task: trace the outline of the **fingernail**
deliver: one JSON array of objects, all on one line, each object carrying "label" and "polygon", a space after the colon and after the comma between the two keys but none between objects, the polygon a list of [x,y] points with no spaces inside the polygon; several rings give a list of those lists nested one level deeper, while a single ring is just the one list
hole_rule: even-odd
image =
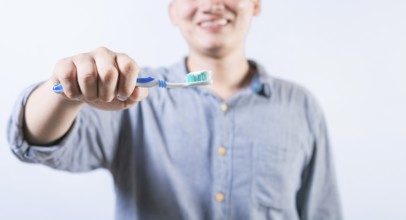
[{"label": "fingernail", "polygon": [[116,96],[118,100],[123,101],[125,101],[129,98],[127,97],[128,96],[118,95]]}]

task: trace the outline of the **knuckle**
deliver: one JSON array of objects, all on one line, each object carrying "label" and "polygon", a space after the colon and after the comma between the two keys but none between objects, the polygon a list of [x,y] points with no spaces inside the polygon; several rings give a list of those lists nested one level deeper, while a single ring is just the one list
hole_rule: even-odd
[{"label": "knuckle", "polygon": [[91,71],[86,71],[88,72],[84,72],[80,74],[80,79],[78,80],[82,82],[86,85],[90,84],[95,82],[97,78],[97,74],[96,76],[95,72]]},{"label": "knuckle", "polygon": [[123,73],[129,73],[134,72],[135,68],[133,64],[134,63],[129,62],[125,62],[124,64],[123,62]]},{"label": "knuckle", "polygon": [[75,76],[74,72],[64,69],[60,69],[62,70],[58,70],[58,75],[60,79],[60,81],[67,81],[71,82],[76,80],[76,74]]},{"label": "knuckle", "polygon": [[57,63],[54,69],[54,75],[61,80],[74,80],[76,75],[75,69],[73,65],[69,59],[64,58],[57,62]]},{"label": "knuckle", "polygon": [[112,67],[108,67],[99,72],[100,77],[103,79],[108,81],[111,80],[115,79],[117,77],[118,71],[117,72],[116,68]]},{"label": "knuckle", "polygon": [[110,50],[106,47],[102,46],[97,48],[93,51],[97,54],[98,53],[109,53],[112,51]]},{"label": "knuckle", "polygon": [[88,54],[86,53],[83,53],[76,55],[74,58],[75,61],[79,63],[85,62],[89,62],[90,61],[92,57]]},{"label": "knuckle", "polygon": [[134,60],[127,56],[123,56],[122,59],[121,66],[121,70],[122,68],[123,73],[130,73],[138,71],[138,67]]}]

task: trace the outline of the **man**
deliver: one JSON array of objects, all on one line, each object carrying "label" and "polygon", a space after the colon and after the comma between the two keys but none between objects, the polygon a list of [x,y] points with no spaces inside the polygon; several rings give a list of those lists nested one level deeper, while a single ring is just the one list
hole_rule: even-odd
[{"label": "man", "polygon": [[[179,27],[189,46],[189,53],[186,59],[172,67],[155,69],[142,69],[143,73],[174,82],[183,81],[187,72],[204,69],[213,70],[213,84],[205,88],[200,87],[183,89],[151,90],[136,87],[136,78],[140,72],[137,64],[127,55],[102,48],[86,53],[62,59],[56,66],[51,79],[27,89],[17,103],[16,112],[10,120],[9,139],[14,153],[23,161],[42,163],[57,169],[79,172],[105,167],[112,173],[116,187],[117,199],[116,219],[305,219],[314,220],[341,219],[339,201],[325,123],[322,113],[315,100],[306,90],[295,84],[268,76],[260,65],[245,58],[244,43],[252,18],[259,14],[261,7],[260,0],[175,0],[170,3],[169,11],[172,22]],[[60,82],[64,88],[64,95],[54,94],[50,88]]]}]

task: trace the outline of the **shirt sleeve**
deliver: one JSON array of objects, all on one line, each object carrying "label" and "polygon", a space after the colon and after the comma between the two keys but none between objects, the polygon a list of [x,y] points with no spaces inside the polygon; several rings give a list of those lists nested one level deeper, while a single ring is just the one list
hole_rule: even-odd
[{"label": "shirt sleeve", "polygon": [[8,141],[11,147],[12,152],[21,160],[25,162],[43,164],[56,169],[74,172],[82,172],[92,170],[98,168],[110,168],[115,152],[118,140],[119,130],[119,121],[120,115],[118,111],[103,111],[92,108],[86,105],[79,113],[74,123],[66,135],[56,144],[49,146],[40,146],[31,144],[26,140],[23,129],[24,111],[27,100],[32,91],[40,85],[40,83],[31,86],[24,91],[17,100],[8,123]]},{"label": "shirt sleeve", "polygon": [[310,102],[308,110],[310,127],[314,136],[313,146],[310,159],[302,174],[302,185],[298,193],[297,202],[298,210],[302,220],[337,220],[342,219],[342,212],[334,168],[332,155],[325,118],[321,110],[314,99]]}]

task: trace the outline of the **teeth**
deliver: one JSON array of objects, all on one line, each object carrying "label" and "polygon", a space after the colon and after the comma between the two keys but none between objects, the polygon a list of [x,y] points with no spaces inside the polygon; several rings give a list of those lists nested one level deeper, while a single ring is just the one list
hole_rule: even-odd
[{"label": "teeth", "polygon": [[219,19],[221,20],[217,20],[216,23],[219,25],[226,25],[227,24],[227,20],[225,19]]},{"label": "teeth", "polygon": [[227,24],[227,22],[228,24],[227,19],[216,19],[218,20],[208,21],[202,22],[201,25],[203,27],[209,27],[219,25],[223,26]]},{"label": "teeth", "polygon": [[207,22],[202,22],[201,25],[203,27],[208,27],[213,25],[213,22],[209,21],[205,21]]}]

